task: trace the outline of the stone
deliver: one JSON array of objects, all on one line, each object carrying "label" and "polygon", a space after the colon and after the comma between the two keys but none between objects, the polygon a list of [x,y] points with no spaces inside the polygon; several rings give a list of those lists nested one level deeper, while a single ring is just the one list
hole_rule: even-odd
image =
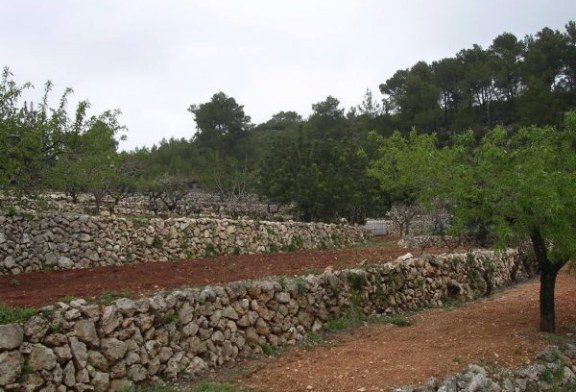
[{"label": "stone", "polygon": [[24,332],[29,341],[35,343],[41,342],[44,338],[49,328],[49,322],[43,317],[39,315],[35,315],[30,318],[24,325]]},{"label": "stone", "polygon": [[186,304],[185,302],[180,310],[179,309],[178,316],[179,320],[182,325],[185,325],[189,323],[193,320],[194,316],[194,309],[187,301]]},{"label": "stone", "polygon": [[92,378],[91,383],[94,387],[94,391],[99,392],[107,392],[110,385],[110,378],[109,374],[101,372],[95,372]]},{"label": "stone", "polygon": [[74,365],[72,361],[70,361],[63,370],[63,382],[66,386],[71,387],[73,387],[76,383],[76,377],[75,375],[76,373]]},{"label": "stone", "polygon": [[65,256],[60,256],[57,263],[58,267],[62,269],[72,269],[74,266],[74,262],[69,258]]},{"label": "stone", "polygon": [[110,362],[114,363],[123,358],[127,351],[128,347],[127,343],[119,340],[115,338],[107,338],[101,340],[101,350],[104,355]]},{"label": "stone", "polygon": [[81,313],[78,309],[72,308],[65,312],[64,317],[67,321],[70,321],[78,319],[81,317]]},{"label": "stone", "polygon": [[118,311],[117,307],[114,305],[110,305],[105,307],[100,324],[100,328],[105,337],[109,335],[122,323],[122,318]]},{"label": "stone", "polygon": [[151,299],[150,303],[150,307],[154,310],[155,310],[159,312],[163,312],[167,310],[167,305],[165,300],[163,296],[161,295],[156,295]]},{"label": "stone", "polygon": [[169,347],[162,347],[158,355],[158,358],[162,364],[166,362],[172,357],[174,353],[172,349]]},{"label": "stone", "polygon": [[86,252],[86,257],[93,262],[97,262],[100,260],[100,256],[98,252],[97,251],[92,249],[88,249]]},{"label": "stone", "polygon": [[93,366],[93,367],[102,371],[106,371],[108,368],[108,361],[104,355],[100,352],[98,351],[90,350],[88,353],[88,363]]},{"label": "stone", "polygon": [[128,353],[125,360],[127,365],[130,365],[141,362],[141,359],[139,354],[134,352],[128,352]]},{"label": "stone", "polygon": [[225,318],[233,320],[238,320],[239,318],[237,313],[233,307],[231,306],[226,306],[222,311],[222,316]]},{"label": "stone", "polygon": [[199,329],[199,326],[195,323],[188,323],[190,324],[186,324],[182,329],[182,333],[186,336],[194,336],[198,333]]},{"label": "stone", "polygon": [[79,369],[83,369],[87,365],[88,353],[87,347],[85,343],[81,342],[75,337],[70,337],[70,346],[75,366]]},{"label": "stone", "polygon": [[274,297],[277,302],[279,303],[286,304],[290,302],[290,294],[287,292],[277,292]]},{"label": "stone", "polygon": [[16,324],[8,324],[4,325],[0,325],[0,351],[11,350],[19,347],[23,342],[24,334],[24,330],[20,325]]},{"label": "stone", "polygon": [[14,257],[10,255],[4,258],[4,265],[7,269],[11,269],[17,266],[16,261]]},{"label": "stone", "polygon": [[53,350],[57,358],[58,363],[62,364],[66,363],[70,360],[72,359],[72,355],[71,350],[69,346],[65,345],[66,346],[59,346],[54,348]]},{"label": "stone", "polygon": [[76,321],[74,328],[74,335],[81,341],[88,344],[93,347],[97,347],[100,342],[96,329],[94,321],[90,319]]},{"label": "stone", "polygon": [[44,343],[49,346],[62,346],[67,344],[68,340],[67,336],[61,333],[54,333],[46,336],[44,340]]},{"label": "stone", "polygon": [[92,238],[89,234],[85,233],[81,233],[78,238],[80,242],[88,242],[92,240]]},{"label": "stone", "polygon": [[185,370],[186,373],[191,375],[195,375],[200,373],[208,369],[208,366],[205,361],[201,358],[197,356],[195,356],[191,361],[187,368]]},{"label": "stone", "polygon": [[57,358],[53,351],[49,348],[41,344],[33,344],[28,363],[32,370],[36,371],[43,370],[51,370],[56,366],[57,362]]},{"label": "stone", "polygon": [[139,364],[135,364],[135,365],[130,366],[127,372],[128,377],[132,380],[136,382],[140,382],[146,380],[147,376],[147,373],[146,368]]},{"label": "stone", "polygon": [[15,383],[20,376],[22,372],[22,366],[24,362],[24,357],[20,352],[16,351],[6,351],[0,353],[0,386],[5,386],[10,384]]},{"label": "stone", "polygon": [[115,304],[119,312],[126,316],[130,317],[132,316],[136,313],[137,309],[136,302],[128,298],[121,298],[117,300],[116,299]]},{"label": "stone", "polygon": [[45,263],[48,267],[49,266],[57,265],[58,261],[58,259],[57,255],[52,252],[48,252],[45,256]]},{"label": "stone", "polygon": [[258,334],[261,335],[266,336],[270,334],[270,328],[266,321],[264,319],[260,318],[259,318],[255,324],[255,328]]},{"label": "stone", "polygon": [[25,387],[24,391],[28,392],[32,392],[37,390],[45,384],[45,381],[39,374],[35,373],[28,373],[24,378],[22,382],[22,383]]},{"label": "stone", "polygon": [[89,371],[86,369],[81,369],[76,372],[76,382],[79,383],[89,383],[90,379]]}]

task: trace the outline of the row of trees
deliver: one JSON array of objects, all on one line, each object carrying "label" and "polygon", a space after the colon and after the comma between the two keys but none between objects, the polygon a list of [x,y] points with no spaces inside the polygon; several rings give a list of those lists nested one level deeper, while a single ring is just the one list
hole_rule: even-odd
[{"label": "row of trees", "polygon": [[66,103],[72,90],[65,90],[55,108],[48,106],[51,83],[47,83],[39,106],[20,101],[22,94],[30,85],[17,86],[11,79],[11,73],[5,68],[0,84],[0,187],[14,189],[29,195],[43,189],[65,190],[75,200],[78,192],[92,192],[98,204],[104,195],[112,193],[117,200],[128,191],[140,190],[162,199],[171,209],[193,183],[218,194],[222,200],[239,199],[249,193],[255,193],[269,202],[291,204],[295,207],[294,213],[299,219],[333,221],[343,218],[359,223],[366,215],[380,215],[393,204],[408,205],[415,196],[412,190],[404,188],[400,191],[389,182],[384,191],[375,177],[368,175],[368,169],[378,154],[371,132],[386,138],[399,129],[404,136],[414,127],[421,133],[436,133],[440,144],[452,145],[456,136],[471,128],[479,138],[497,123],[514,129],[530,124],[559,126],[561,115],[576,105],[576,23],[569,22],[564,33],[546,28],[521,40],[509,33],[499,35],[486,50],[477,45],[460,51],[456,56],[429,63],[420,62],[408,69],[398,71],[379,87],[384,99],[379,100],[368,90],[361,105],[345,110],[334,96],[312,105],[313,113],[306,119],[292,111],[279,112],[265,123],[254,125],[242,106],[223,92],[215,93],[208,102],[191,105],[188,109],[196,124],[196,133],[190,139],[164,140],[150,149],[144,148],[128,153],[118,153],[117,140],[126,130],[119,124],[119,111],[108,111],[98,115],[88,116],[89,103],[82,100],[71,114]]},{"label": "row of trees", "polygon": [[511,33],[504,33],[495,38],[489,48],[485,49],[478,45],[460,51],[454,56],[429,63],[419,62],[408,69],[399,70],[389,79],[380,85],[380,90],[384,96],[384,107],[386,112],[391,114],[397,129],[408,129],[415,126],[422,131],[437,132],[442,137],[471,128],[481,132],[497,124],[512,125],[561,125],[562,114],[576,103],[576,23],[572,21],[566,25],[565,32],[544,28],[534,36],[530,35],[521,40]]},{"label": "row of trees", "polygon": [[60,97],[57,107],[50,107],[49,102],[50,94],[53,87],[51,81],[45,84],[43,97],[38,105],[26,102],[20,102],[24,92],[32,87],[29,83],[19,86],[13,81],[11,72],[5,67],[0,80],[0,189],[15,189],[21,194],[33,197],[39,192],[48,189],[57,189],[65,191],[75,200],[80,192],[91,192],[99,203],[107,192],[119,187],[118,174],[127,154],[117,154],[118,138],[123,137],[124,128],[118,120],[120,114],[118,110],[104,112],[98,115],[88,116],[87,112],[90,106],[88,101],[79,102],[73,114],[69,113],[67,103],[72,90],[67,88]]}]

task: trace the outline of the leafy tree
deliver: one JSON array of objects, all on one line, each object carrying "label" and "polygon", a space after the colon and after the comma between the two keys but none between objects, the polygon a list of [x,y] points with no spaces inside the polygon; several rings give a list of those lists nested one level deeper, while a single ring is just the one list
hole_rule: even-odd
[{"label": "leafy tree", "polygon": [[434,69],[425,62],[421,61],[408,70],[398,71],[392,78],[387,80],[386,83],[380,85],[381,92],[385,95],[384,102],[386,111],[396,111],[401,121],[401,128],[408,130],[412,127],[415,126],[425,132],[432,132],[440,123],[442,114],[439,103],[440,95],[440,89],[436,86],[432,70]]},{"label": "leafy tree", "polygon": [[259,130],[274,131],[287,129],[291,127],[296,126],[303,123],[303,119],[301,115],[296,112],[292,111],[281,111],[271,116],[273,117],[269,120],[264,123],[260,124],[256,127]]},{"label": "leafy tree", "polygon": [[440,106],[443,112],[443,120],[442,125],[445,130],[450,129],[454,117],[459,110],[463,97],[459,84],[463,70],[462,64],[455,58],[446,58],[432,63],[432,69],[434,76],[434,83],[440,90]]},{"label": "leafy tree", "polygon": [[60,151],[61,143],[61,135],[68,122],[66,110],[67,98],[71,91],[70,89],[65,90],[60,99],[59,105],[56,109],[48,107],[48,97],[53,85],[50,81],[46,83],[43,97],[41,103],[36,107],[31,103],[19,104],[19,100],[23,92],[32,86],[28,83],[19,86],[11,79],[12,74],[8,68],[4,68],[0,82],[0,155],[1,185],[5,187],[13,187],[31,197],[44,186],[46,169],[53,163]]},{"label": "leafy tree", "polygon": [[437,178],[441,173],[431,173],[431,168],[439,166],[439,154],[436,148],[437,139],[435,134],[419,134],[413,129],[406,137],[399,132],[395,132],[390,138],[384,138],[373,133],[371,137],[374,143],[380,146],[377,159],[372,162],[368,173],[379,181],[381,189],[391,200],[401,234],[405,235],[409,234],[409,228],[412,220],[420,210],[420,203],[430,205],[439,184]]},{"label": "leafy tree", "polygon": [[218,192],[223,200],[227,197],[234,196],[238,197],[245,193],[251,169],[256,163],[251,159],[254,155],[252,147],[249,143],[248,132],[252,127],[249,116],[244,113],[243,106],[237,104],[235,100],[221,92],[213,95],[211,101],[203,104],[190,106],[189,111],[194,115],[198,131],[193,141],[198,150],[199,155],[196,167],[196,175],[201,185],[206,189]]},{"label": "leafy tree", "polygon": [[391,184],[398,184],[414,190],[415,197],[426,204],[435,196],[446,202],[454,217],[452,229],[456,233],[462,233],[481,222],[490,233],[498,238],[500,245],[517,245],[527,240],[531,243],[538,264],[541,271],[540,305],[541,331],[555,332],[555,314],[554,293],[557,274],[565,264],[576,256],[576,189],[573,185],[576,180],[576,112],[567,114],[564,127],[560,129],[549,127],[528,127],[511,134],[501,127],[494,128],[479,140],[470,132],[458,136],[452,146],[437,149],[432,140],[412,134],[409,139],[403,141],[397,136],[382,149],[383,156],[376,163],[372,170],[385,189]]},{"label": "leafy tree", "polygon": [[345,218],[352,222],[362,222],[368,214],[374,213],[381,204],[377,183],[366,175],[368,160],[366,154],[359,154],[357,144],[352,140],[318,139],[308,130],[301,129],[296,136],[286,135],[277,140],[262,161],[259,172],[259,191],[271,201],[284,204],[294,204],[296,213],[300,219],[307,221],[336,221],[341,218]]},{"label": "leafy tree", "polygon": [[522,121],[525,126],[533,124],[540,125],[560,125],[562,121],[562,114],[565,110],[563,92],[564,88],[562,76],[564,68],[564,58],[569,45],[569,38],[556,30],[544,28],[534,36],[525,37],[526,51],[522,68],[525,90],[521,97],[520,104],[520,112]]},{"label": "leafy tree", "polygon": [[201,149],[217,151],[230,156],[238,153],[235,149],[236,145],[246,132],[251,126],[249,116],[245,115],[243,106],[238,104],[234,98],[227,96],[224,92],[220,92],[213,95],[210,102],[203,103],[198,105],[191,105],[187,110],[194,115],[198,132],[195,137],[195,140]]}]

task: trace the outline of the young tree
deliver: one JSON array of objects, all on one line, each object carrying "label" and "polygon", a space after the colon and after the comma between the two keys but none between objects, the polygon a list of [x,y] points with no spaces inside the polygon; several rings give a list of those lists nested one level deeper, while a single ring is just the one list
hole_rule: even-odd
[{"label": "young tree", "polygon": [[454,218],[451,230],[455,233],[462,233],[479,224],[498,238],[500,246],[517,245],[529,240],[540,269],[540,329],[545,332],[555,332],[555,306],[554,297],[556,277],[560,269],[576,255],[576,154],[576,112],[567,114],[564,127],[560,129],[549,127],[533,127],[523,128],[511,135],[503,128],[495,128],[478,140],[469,132],[458,137],[453,146],[437,149],[431,139],[412,135],[403,142],[398,135],[381,149],[383,155],[372,168],[372,172],[380,181],[385,190],[395,185],[399,189],[406,188],[413,189],[417,198],[425,203],[435,196],[445,200]]},{"label": "young tree", "polygon": [[540,271],[540,329],[545,332],[555,332],[555,306],[554,297],[556,277],[560,269],[576,255],[576,189],[574,185],[576,178],[576,113],[568,113],[562,130],[551,127],[530,127],[519,130],[517,134],[509,136],[503,128],[495,128],[485,136],[478,147],[470,149],[470,143],[459,143],[451,151],[454,167],[453,188],[450,194],[456,219],[456,229],[462,229],[470,220],[479,218],[488,219],[491,231],[497,235],[501,244],[516,244],[526,240],[530,240]]}]

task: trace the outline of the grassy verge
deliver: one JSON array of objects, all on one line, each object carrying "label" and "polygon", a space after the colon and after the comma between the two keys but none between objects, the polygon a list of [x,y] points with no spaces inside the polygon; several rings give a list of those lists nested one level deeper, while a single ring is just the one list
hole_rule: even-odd
[{"label": "grassy verge", "polygon": [[37,310],[32,308],[19,308],[0,303],[0,324],[8,324],[22,322],[28,320],[32,316],[37,313]]}]

